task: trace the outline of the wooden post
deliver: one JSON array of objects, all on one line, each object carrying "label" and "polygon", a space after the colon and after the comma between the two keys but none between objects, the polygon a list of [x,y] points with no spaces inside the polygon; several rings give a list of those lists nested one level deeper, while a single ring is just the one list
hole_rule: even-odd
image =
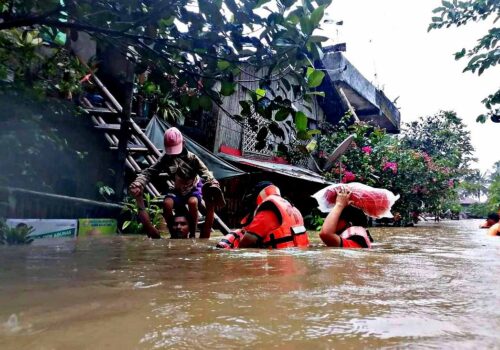
[{"label": "wooden post", "polygon": [[127,154],[127,145],[131,135],[131,114],[133,93],[134,73],[134,64],[128,60],[126,67],[126,78],[124,86],[125,90],[125,96],[123,108],[120,115],[122,115],[120,125],[118,149],[118,164],[115,176],[115,193],[118,200],[123,200],[125,184],[125,170]]}]

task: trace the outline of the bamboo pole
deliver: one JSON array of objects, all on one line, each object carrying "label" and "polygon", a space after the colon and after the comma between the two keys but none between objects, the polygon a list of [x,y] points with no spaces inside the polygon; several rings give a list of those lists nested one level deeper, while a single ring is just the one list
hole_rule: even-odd
[{"label": "bamboo pole", "polygon": [[340,93],[344,101],[347,105],[349,110],[353,116],[356,122],[360,122],[360,120],[355,111],[355,110],[349,101],[343,89],[344,88],[339,88]]}]

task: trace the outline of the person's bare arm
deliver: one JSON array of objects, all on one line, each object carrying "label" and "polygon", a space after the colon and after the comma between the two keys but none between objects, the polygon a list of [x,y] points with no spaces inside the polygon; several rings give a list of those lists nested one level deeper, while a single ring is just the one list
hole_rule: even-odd
[{"label": "person's bare arm", "polygon": [[159,231],[153,224],[149,215],[146,210],[145,205],[144,198],[141,196],[137,196],[136,199],[137,204],[139,212],[138,213],[138,217],[139,221],[143,224],[143,227],[146,232],[148,237],[151,238],[157,239],[161,238],[160,232]]},{"label": "person's bare arm", "polygon": [[488,229],[488,235],[491,236],[495,236],[499,235],[500,231],[500,223],[498,223],[492,226]]},{"label": "person's bare arm", "polygon": [[279,227],[281,223],[277,215],[271,210],[262,210],[257,213],[249,225],[245,226],[244,229],[246,231],[243,237],[240,242],[239,248],[256,248],[261,247],[262,242],[268,234]]},{"label": "person's bare arm", "polygon": [[245,234],[240,241],[239,246],[239,248],[256,248],[258,244],[259,239],[257,235],[247,232]]},{"label": "person's bare arm", "polygon": [[151,178],[158,175],[161,171],[163,166],[162,161],[163,163],[163,156],[161,156],[157,162],[141,172],[137,177],[131,184],[129,187],[129,192],[133,197],[137,198],[138,196],[142,196],[145,186],[150,182]]},{"label": "person's bare arm", "polygon": [[340,247],[342,241],[339,235],[336,234],[339,218],[343,210],[350,202],[350,197],[351,193],[349,189],[345,187],[340,187],[342,188],[337,189],[337,194],[336,203],[333,209],[327,216],[319,234],[321,239],[327,246],[332,247]]}]

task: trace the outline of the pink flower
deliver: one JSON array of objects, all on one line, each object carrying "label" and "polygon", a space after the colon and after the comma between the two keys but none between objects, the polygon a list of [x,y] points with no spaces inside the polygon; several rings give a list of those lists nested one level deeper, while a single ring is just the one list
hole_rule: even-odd
[{"label": "pink flower", "polygon": [[454,186],[454,180],[452,179],[451,178],[448,182],[448,186],[449,188],[453,188]]},{"label": "pink flower", "polygon": [[398,164],[395,162],[385,162],[383,166],[383,171],[386,171],[388,169],[392,170],[393,173],[396,174],[398,169]]},{"label": "pink flower", "polygon": [[342,178],[342,182],[345,183],[351,182],[355,180],[356,178],[355,174],[349,171],[345,171],[344,174],[344,176]]},{"label": "pink flower", "polygon": [[432,159],[427,153],[423,152],[422,153],[422,157],[424,158],[425,162],[430,163],[432,163]]},{"label": "pink flower", "polygon": [[372,147],[370,146],[366,146],[362,147],[362,152],[368,155],[371,154],[372,150]]}]

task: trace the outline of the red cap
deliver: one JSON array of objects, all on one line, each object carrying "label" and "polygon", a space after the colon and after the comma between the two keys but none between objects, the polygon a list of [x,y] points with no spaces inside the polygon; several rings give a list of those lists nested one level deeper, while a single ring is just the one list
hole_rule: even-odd
[{"label": "red cap", "polygon": [[177,128],[173,127],[168,129],[167,129],[164,135],[164,141],[165,153],[171,155],[176,155],[181,153],[183,148],[183,137],[181,133]]}]

